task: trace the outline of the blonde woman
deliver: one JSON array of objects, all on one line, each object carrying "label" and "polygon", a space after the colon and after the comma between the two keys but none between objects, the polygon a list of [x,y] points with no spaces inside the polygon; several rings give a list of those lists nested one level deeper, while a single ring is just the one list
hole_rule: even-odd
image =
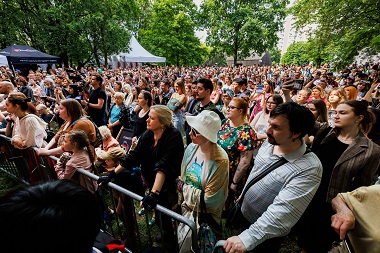
[{"label": "blonde woman", "polygon": [[121,92],[115,92],[113,96],[116,103],[112,105],[109,116],[108,121],[107,127],[108,127],[112,134],[112,136],[116,138],[122,126],[120,119],[123,110],[125,110],[125,106],[123,102],[124,102],[125,94]]},{"label": "blonde woman", "polygon": [[312,88],[312,92],[310,97],[307,100],[307,102],[309,102],[316,99],[320,99],[324,101],[323,102],[327,103],[326,96],[325,92],[321,86],[316,86]]}]

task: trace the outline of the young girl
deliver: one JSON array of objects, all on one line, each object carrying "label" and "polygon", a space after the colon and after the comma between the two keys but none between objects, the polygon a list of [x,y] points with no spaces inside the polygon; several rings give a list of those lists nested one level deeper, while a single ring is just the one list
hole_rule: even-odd
[{"label": "young girl", "polygon": [[61,147],[64,152],[55,166],[55,170],[57,174],[58,179],[65,179],[73,181],[79,183],[82,187],[86,188],[93,193],[95,192],[96,181],[93,181],[87,177],[85,178],[78,173],[76,173],[78,168],[82,168],[92,173],[94,172],[94,157],[92,152],[89,152],[90,148],[90,143],[86,135],[83,130],[72,130],[65,134]]}]

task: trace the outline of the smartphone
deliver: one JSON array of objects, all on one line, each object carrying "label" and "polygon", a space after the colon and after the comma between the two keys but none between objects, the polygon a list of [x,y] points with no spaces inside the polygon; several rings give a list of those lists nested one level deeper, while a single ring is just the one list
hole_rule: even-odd
[{"label": "smartphone", "polygon": [[263,92],[264,94],[263,88],[264,90],[264,85],[257,85],[257,88],[256,93],[262,94]]},{"label": "smartphone", "polygon": [[293,87],[290,89],[297,90],[301,90],[303,87],[303,83],[305,82],[301,79],[295,79],[293,83]]}]

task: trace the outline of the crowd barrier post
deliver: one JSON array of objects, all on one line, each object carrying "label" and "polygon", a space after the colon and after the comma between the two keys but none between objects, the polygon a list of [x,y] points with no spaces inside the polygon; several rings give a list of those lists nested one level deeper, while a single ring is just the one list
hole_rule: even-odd
[{"label": "crowd barrier post", "polygon": [[[192,234],[192,252],[197,252],[198,247],[197,242],[197,233],[196,224],[192,221],[175,212],[164,207],[158,204],[155,209],[160,214],[165,215],[169,217],[174,221],[176,225],[174,230],[176,231],[177,225],[179,223],[183,223],[190,227]],[[110,189],[131,199],[139,202],[141,201],[143,197],[126,189],[119,186],[111,182],[106,186]],[[84,176],[90,178],[95,181],[99,177],[83,169],[78,169],[78,172]],[[150,241],[151,241],[151,233],[149,225],[146,224],[147,229],[147,233]],[[178,241],[173,242],[167,242],[172,243],[176,245],[175,249],[176,248],[178,252]],[[145,216],[145,223],[149,222],[148,221],[147,211]],[[136,215],[133,210],[133,217],[137,223]],[[116,226],[120,225],[116,216]],[[157,224],[161,229],[162,233],[162,224]],[[137,226],[136,232],[139,233],[139,226]],[[104,191],[104,187],[100,187],[101,190]],[[116,205],[113,206],[116,213]],[[138,239],[141,240],[141,236],[137,236]],[[153,246],[153,243],[149,242],[150,246]],[[95,185],[93,189],[97,189]],[[113,236],[118,237],[118,234]],[[107,201],[101,200],[105,203]],[[141,245],[141,242],[138,243]],[[107,223],[107,221],[104,222]]]}]

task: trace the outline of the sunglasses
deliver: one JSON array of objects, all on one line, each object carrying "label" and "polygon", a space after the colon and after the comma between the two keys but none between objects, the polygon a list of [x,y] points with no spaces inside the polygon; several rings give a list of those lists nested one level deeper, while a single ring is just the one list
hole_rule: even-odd
[{"label": "sunglasses", "polygon": [[190,133],[194,136],[197,137],[200,135],[201,135],[197,130],[191,127]]}]

